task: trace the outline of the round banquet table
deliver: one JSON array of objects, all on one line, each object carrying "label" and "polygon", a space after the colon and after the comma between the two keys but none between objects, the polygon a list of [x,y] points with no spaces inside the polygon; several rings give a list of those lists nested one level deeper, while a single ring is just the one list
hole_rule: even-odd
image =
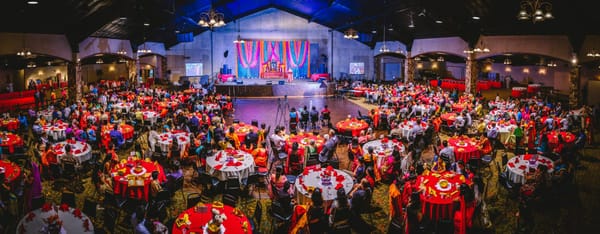
[{"label": "round banquet table", "polygon": [[[501,122],[496,125],[498,132],[498,141],[499,139],[501,143],[507,142],[506,141],[512,133],[515,128],[518,127],[514,124]],[[486,127],[487,130],[491,130],[492,128],[491,124],[489,122],[488,125]]]},{"label": "round banquet table", "polygon": [[240,142],[240,143],[244,143],[245,139],[245,136],[250,132],[248,131],[253,130],[254,134],[258,132],[258,127],[241,122],[238,124],[233,124],[233,125],[235,132],[236,136],[237,135]]},{"label": "round banquet table", "polygon": [[[417,122],[412,120],[411,121],[407,121],[401,122],[399,125],[400,130],[401,128],[401,137],[408,139],[410,135],[414,125]],[[428,126],[428,124],[427,123],[422,121],[420,124],[423,130],[424,133]]]},{"label": "round banquet table", "polygon": [[156,106],[160,108],[159,109],[171,108],[174,109],[178,106],[179,103],[178,102],[170,101],[161,101],[159,102],[155,102]]},{"label": "round banquet table", "polygon": [[512,182],[517,183],[524,184],[526,181],[525,176],[526,170],[531,167],[532,168],[536,168],[540,165],[546,165],[548,169],[547,173],[552,173],[554,169],[554,164],[552,160],[546,157],[540,155],[530,154],[524,154],[526,155],[521,155],[513,157],[509,159],[506,166],[509,178]]},{"label": "round banquet table", "polygon": [[243,178],[247,178],[250,174],[254,172],[254,167],[255,165],[253,156],[250,154],[241,150],[221,150],[206,159],[207,172],[213,177],[217,178],[221,181],[225,181],[229,179],[235,178],[239,178],[240,182]]},{"label": "round banquet table", "polygon": [[171,145],[173,141],[173,137],[176,137],[181,151],[182,151],[186,150],[190,143],[190,133],[186,132],[175,133],[171,133],[167,132],[167,133],[158,134],[160,139],[156,142],[163,152],[169,152],[170,150]]},{"label": "round banquet table", "polygon": [[491,109],[495,108],[500,109],[505,109],[505,107],[509,104],[505,101],[500,101],[496,102],[494,101],[490,101],[488,104],[489,108]]},{"label": "round banquet table", "polygon": [[457,114],[453,112],[449,112],[451,113],[445,113],[440,116],[441,119],[446,122],[447,126],[452,126],[455,120],[456,120]]},{"label": "round banquet table", "polygon": [[532,94],[534,94],[540,91],[541,89],[541,85],[539,84],[529,84],[527,87],[527,93]]},{"label": "round banquet table", "polygon": [[150,122],[153,126],[156,122],[159,116],[160,116],[158,112],[154,111],[143,111],[142,113],[144,121],[150,121]]},{"label": "round banquet table", "polygon": [[77,208],[72,208],[65,204],[59,206],[51,205],[46,203],[40,208],[32,211],[28,213],[19,221],[16,233],[19,234],[37,234],[42,233],[42,229],[47,226],[47,221],[49,217],[57,217],[62,223],[62,229],[64,229],[65,233],[94,233],[94,228],[92,222],[87,215]]},{"label": "round banquet table", "polygon": [[467,103],[455,103],[450,106],[452,106],[452,110],[455,112],[460,112],[466,109],[467,107]]},{"label": "round banquet table", "polygon": [[309,146],[311,140],[314,140],[316,144],[317,148],[317,152],[321,152],[322,149],[325,142],[324,138],[320,136],[316,136],[311,133],[305,133],[301,132],[297,134],[299,135],[293,135],[289,137],[286,141],[286,145],[285,151],[291,150],[292,146],[294,142],[297,142],[299,146],[298,150],[298,154],[300,155],[304,155],[304,153],[305,147]]},{"label": "round banquet table", "polygon": [[142,105],[147,104],[148,104],[152,103],[153,97],[149,96],[141,96],[143,97],[139,97],[139,100]]},{"label": "round banquet table", "polygon": [[[343,120],[337,123],[336,127],[340,133],[352,132],[351,133],[352,136],[359,136],[361,131],[366,130],[369,126],[369,124],[363,120],[358,120],[355,118],[351,119],[349,119]],[[348,135],[350,134],[346,134],[344,135]]]},{"label": "round banquet table", "polygon": [[[114,181],[114,194],[120,194],[124,197],[131,197],[148,201],[149,190],[152,179],[151,174],[154,170],[159,172],[158,180],[162,183],[167,180],[162,166],[156,162],[151,162],[149,159],[143,160],[132,158],[126,160],[124,159],[111,170],[111,175]],[[142,172],[136,173],[134,170],[137,164],[140,164],[143,168]]]},{"label": "round banquet table", "polygon": [[53,145],[55,153],[57,154],[59,161],[65,154],[66,156],[65,147],[67,144],[71,145],[71,150],[72,154],[77,161],[78,164],[80,164],[91,159],[91,150],[92,148],[88,143],[79,141],[71,140],[67,140],[55,144]]},{"label": "round banquet table", "polygon": [[363,146],[363,153],[367,153],[369,148],[373,146],[374,152],[377,156],[376,164],[378,168],[382,168],[381,167],[386,158],[392,155],[393,149],[394,146],[398,146],[400,147],[400,151],[398,152],[403,152],[404,150],[404,146],[401,142],[397,141],[396,142],[387,140],[381,141],[383,140],[375,140],[367,142]]},{"label": "round banquet table", "polygon": [[21,173],[21,169],[18,165],[13,162],[9,161],[0,160],[0,171],[4,171],[5,177],[8,183],[10,184],[20,177]]},{"label": "round banquet table", "polygon": [[42,117],[48,121],[52,121],[53,117],[53,110],[42,110],[38,112],[38,116]]},{"label": "round banquet table", "polygon": [[366,87],[356,87],[352,90],[354,91],[354,95],[357,97],[364,96],[365,94],[369,89]]},{"label": "round banquet table", "polygon": [[217,110],[221,109],[220,108],[219,104],[215,103],[206,103],[205,102],[204,107],[207,111]]},{"label": "round banquet table", "polygon": [[554,148],[559,145],[558,140],[558,134],[560,134],[564,142],[565,143],[569,145],[570,144],[574,143],[575,139],[576,141],[576,136],[573,134],[569,132],[564,131],[560,131],[560,133],[557,133],[557,131],[552,131],[548,133],[547,134],[549,145],[550,148]]},{"label": "round banquet table", "polygon": [[193,89],[187,89],[182,92],[187,95],[191,95],[197,92],[198,90],[199,92],[199,89],[195,89],[191,88]]},{"label": "round banquet table", "polygon": [[454,147],[454,150],[456,161],[463,160],[466,164],[472,158],[476,159],[480,158],[481,153],[477,146],[476,140],[470,138],[465,136],[460,136],[458,137],[452,137],[448,139],[448,145]]},{"label": "round banquet table", "polygon": [[526,92],[527,88],[523,87],[513,87],[512,89],[511,96],[517,98],[524,97]]},{"label": "round banquet table", "polygon": [[61,121],[58,121],[54,124],[46,124],[48,125],[42,127],[42,130],[47,133],[48,136],[52,136],[55,140],[61,139],[65,139],[67,137],[66,136],[65,132],[68,127],[68,123],[65,123]]},{"label": "round banquet table", "polygon": [[469,184],[470,182],[462,175],[449,171],[445,171],[441,172],[432,172],[417,177],[417,181],[419,188],[423,191],[420,195],[422,203],[422,211],[424,215],[428,215],[430,219],[434,220],[451,219],[454,217],[454,209],[453,202],[460,199],[460,184],[465,183]]},{"label": "round banquet table", "polygon": [[122,110],[125,110],[127,113],[130,112],[131,108],[133,108],[134,104],[129,102],[125,102],[127,103],[117,103],[112,105],[112,107],[120,112],[122,112]]},{"label": "round banquet table", "polygon": [[22,138],[18,135],[8,132],[9,133],[3,132],[0,136],[0,141],[1,139],[0,146],[3,147],[7,147],[10,153],[13,153],[14,151],[15,146],[22,146],[23,142]]},{"label": "round banquet table", "polygon": [[[204,228],[212,218],[213,203],[199,203],[198,205],[186,210],[180,214],[178,216],[172,227],[172,234],[205,233]],[[225,230],[224,233],[247,234],[253,233],[248,219],[238,208],[237,212],[234,212],[235,208],[225,205],[221,208],[215,208],[228,218],[222,224]],[[184,222],[186,214],[189,221],[189,225]]]},{"label": "round banquet table", "polygon": [[19,123],[18,119],[14,118],[7,118],[9,119],[4,119],[1,121],[0,122],[0,127],[4,127],[5,128],[9,131],[13,131],[18,129],[19,127]]},{"label": "round banquet table", "polygon": [[[132,138],[134,134],[134,130],[133,126],[126,124],[120,124],[118,128],[118,132],[119,131],[123,134],[123,138],[126,140]],[[103,126],[103,134],[110,134],[110,131],[113,130],[114,126],[113,124],[108,124]]]},{"label": "round banquet table", "polygon": [[[315,167],[317,168],[305,168],[304,172],[297,178],[295,185],[297,195],[298,203],[304,205],[311,203],[311,195],[315,188],[321,189],[323,198],[325,202],[324,206],[328,208],[337,197],[337,190],[343,187],[346,193],[350,193],[354,185],[353,178],[348,174],[340,170],[334,169],[330,166],[326,168]],[[328,183],[324,184],[322,179],[327,173],[329,178]]]}]

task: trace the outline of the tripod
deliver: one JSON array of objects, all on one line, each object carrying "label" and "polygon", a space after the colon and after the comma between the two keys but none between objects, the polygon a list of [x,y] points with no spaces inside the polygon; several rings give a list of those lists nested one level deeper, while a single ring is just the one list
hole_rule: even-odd
[{"label": "tripod", "polygon": [[279,97],[278,99],[278,103],[275,121],[276,126],[281,126],[283,121],[283,124],[287,123],[289,118],[289,111],[290,109],[289,104],[287,99],[287,95],[285,95],[283,100],[282,101]]}]

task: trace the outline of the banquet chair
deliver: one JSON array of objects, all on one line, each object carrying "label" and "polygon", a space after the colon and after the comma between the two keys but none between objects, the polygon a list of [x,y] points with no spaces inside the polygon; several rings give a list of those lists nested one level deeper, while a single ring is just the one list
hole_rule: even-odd
[{"label": "banquet chair", "polygon": [[233,207],[237,207],[238,196],[236,194],[230,193],[226,191],[227,192],[223,194],[222,199],[223,204],[226,205]]},{"label": "banquet chair", "polygon": [[[268,208],[268,212],[272,220],[271,223],[271,228],[270,226],[271,233],[281,233],[274,230],[277,228],[281,225],[283,224],[283,225],[287,226],[291,220],[293,214],[294,213],[285,211],[285,210],[279,202],[272,202],[270,207]],[[284,230],[287,230],[287,227],[283,227]]]},{"label": "banquet chair", "polygon": [[311,154],[305,159],[305,163],[304,168],[305,168],[319,164],[318,158],[318,154]]},{"label": "banquet chair", "polygon": [[186,201],[186,205],[187,203],[186,209],[189,209],[195,206],[200,202],[201,202],[202,198],[202,194],[200,193],[189,193],[187,196]]},{"label": "banquet chair", "polygon": [[225,184],[225,192],[228,193],[235,193],[236,195],[240,195],[241,193],[241,184],[239,178],[235,177],[235,178],[228,178]]},{"label": "banquet chair", "polygon": [[104,196],[103,206],[106,208],[109,207],[119,208],[123,207],[126,201],[116,196],[115,195],[113,192],[109,191],[105,191]]},{"label": "banquet chair", "polygon": [[254,212],[252,216],[249,220],[251,224],[252,229],[252,233],[256,233],[260,234],[260,230],[262,218],[262,205],[259,198],[256,204]]},{"label": "banquet chair", "polygon": [[96,217],[97,209],[97,202],[94,201],[88,198],[85,198],[83,208],[82,210],[87,216],[95,218]]},{"label": "banquet chair", "polygon": [[106,233],[116,233],[115,231],[118,218],[119,218],[119,211],[114,208],[110,207],[112,208],[105,208],[103,212],[104,223],[101,229]]},{"label": "banquet chair", "polygon": [[73,192],[69,191],[63,191],[61,195],[61,204],[66,204],[73,208],[76,207],[76,200],[75,195]]}]

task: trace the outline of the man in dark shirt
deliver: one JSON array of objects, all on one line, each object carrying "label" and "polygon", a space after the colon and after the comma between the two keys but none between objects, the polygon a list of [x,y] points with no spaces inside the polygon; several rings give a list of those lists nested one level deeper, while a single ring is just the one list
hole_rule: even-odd
[{"label": "man in dark shirt", "polygon": [[249,145],[251,144],[252,145],[255,147],[257,146],[258,138],[258,134],[251,129],[250,129],[248,133],[245,137],[245,143]]}]

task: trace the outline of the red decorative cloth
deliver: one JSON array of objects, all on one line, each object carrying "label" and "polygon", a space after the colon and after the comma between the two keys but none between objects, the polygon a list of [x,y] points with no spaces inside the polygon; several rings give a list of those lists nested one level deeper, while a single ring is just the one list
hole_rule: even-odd
[{"label": "red decorative cloth", "polygon": [[[158,180],[162,183],[166,181],[166,176],[163,169],[161,165],[157,163],[139,160],[135,161],[131,161],[126,163],[119,163],[111,170],[111,174],[114,180],[114,194],[120,194],[123,196],[127,196],[127,192],[129,197],[135,197],[133,198],[148,200],[149,189],[152,178],[148,175],[154,171],[158,171],[159,173]],[[132,170],[138,162],[145,170],[145,174],[138,176],[143,182],[143,186],[129,186],[128,175],[132,175]]]},{"label": "red decorative cloth", "polygon": [[16,180],[16,179],[20,177],[21,173],[21,169],[19,166],[12,162],[8,161],[0,160],[0,167],[5,169],[5,177],[7,181],[9,184]]},{"label": "red decorative cloth", "polygon": [[[206,208],[198,209],[195,207],[188,209],[178,215],[178,219],[183,218],[184,215],[187,214],[191,223],[190,225],[177,226],[177,220],[173,225],[171,233],[173,234],[194,233],[204,233],[203,228],[212,218],[212,211],[213,205],[209,203],[205,204]],[[216,208],[228,218],[222,224],[225,228],[226,233],[251,234],[252,230],[248,218],[242,213],[234,214],[234,208],[230,206],[224,205],[223,208]],[[183,229],[187,229],[184,233]]]},{"label": "red decorative cloth", "polygon": [[447,125],[449,126],[453,125],[454,121],[456,120],[457,114],[452,112],[448,113],[445,113],[440,116],[441,119],[446,122]]},{"label": "red decorative cloth", "polygon": [[461,160],[467,163],[469,159],[474,158],[478,159],[481,155],[481,151],[479,150],[477,141],[470,138],[463,136],[458,137],[452,137],[448,139],[448,145],[454,147],[454,151],[455,155],[457,161]]},{"label": "red decorative cloth", "polygon": [[463,175],[457,174],[451,171],[445,171],[441,172],[430,172],[427,174],[422,175],[417,178],[417,184],[425,191],[421,193],[422,209],[423,214],[428,215],[430,219],[434,220],[447,219],[453,218],[454,212],[453,202],[460,200],[460,191],[459,187],[461,183],[471,184],[471,181]]},{"label": "red decorative cloth", "polygon": [[244,143],[245,139],[245,137],[249,132],[251,129],[255,133],[259,132],[258,131],[258,127],[251,125],[246,124],[242,122],[238,123],[240,124],[233,124],[233,125],[235,132],[236,136],[237,135],[240,142],[240,143]]},{"label": "red decorative cloth", "polygon": [[343,133],[348,131],[352,131],[352,136],[356,136],[357,137],[359,136],[361,131],[365,130],[370,126],[366,122],[362,120],[358,120],[354,118],[347,120],[343,120],[337,123],[336,126],[339,132]]}]

